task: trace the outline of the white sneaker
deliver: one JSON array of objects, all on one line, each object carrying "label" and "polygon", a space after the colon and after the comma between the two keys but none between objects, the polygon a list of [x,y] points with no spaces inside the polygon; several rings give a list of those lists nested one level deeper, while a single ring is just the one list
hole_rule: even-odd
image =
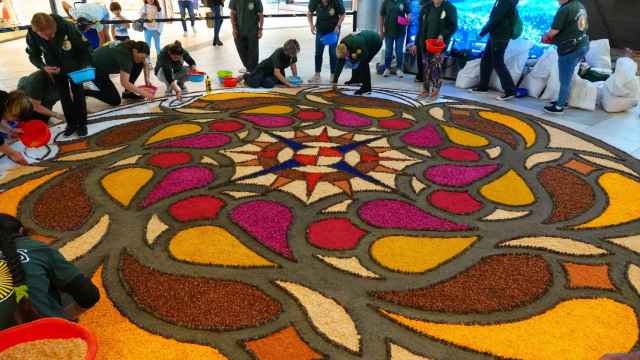
[{"label": "white sneaker", "polygon": [[404,76],[404,74],[402,70],[398,70],[397,69],[396,74],[399,78],[403,78]]},{"label": "white sneaker", "polygon": [[320,83],[321,81],[321,79],[320,74],[315,74],[313,77],[308,80],[308,83],[315,84]]},{"label": "white sneaker", "polygon": [[390,76],[390,71],[389,69],[385,69],[383,73],[383,77],[387,77]]},{"label": "white sneaker", "polygon": [[243,74],[247,73],[247,69],[245,68],[240,68],[238,71],[238,73]]},{"label": "white sneaker", "polygon": [[94,82],[90,81],[88,82],[84,82],[82,85],[85,90],[89,90],[97,92],[101,90],[96,86]]}]

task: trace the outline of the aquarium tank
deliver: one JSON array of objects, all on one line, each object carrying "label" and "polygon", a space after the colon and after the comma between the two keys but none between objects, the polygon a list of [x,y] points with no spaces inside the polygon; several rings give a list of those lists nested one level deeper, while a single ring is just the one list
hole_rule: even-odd
[{"label": "aquarium tank", "polygon": [[[479,54],[485,47],[488,37],[478,38],[478,34],[487,21],[496,0],[448,0],[456,6],[458,13],[458,29],[450,47],[461,50],[471,50],[472,53]],[[540,40],[543,34],[549,29],[559,5],[557,0],[520,0],[518,8],[524,27],[522,38],[533,40],[536,45],[530,54],[534,57],[539,56],[548,45],[541,44]],[[420,10],[420,2],[429,0],[411,0],[411,7],[414,20],[408,30],[407,44],[413,44],[418,30],[418,18]]]}]

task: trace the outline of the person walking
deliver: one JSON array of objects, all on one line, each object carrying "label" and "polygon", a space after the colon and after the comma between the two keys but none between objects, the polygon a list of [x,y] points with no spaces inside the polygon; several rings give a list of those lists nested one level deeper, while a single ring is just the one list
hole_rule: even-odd
[{"label": "person walking", "polygon": [[[345,18],[345,9],[342,0],[310,0],[308,9],[309,10],[307,15],[312,34],[316,35],[315,48],[315,74],[309,81],[309,83],[319,83],[321,80],[321,72],[324,50],[326,45],[321,41],[324,36],[332,33],[336,33],[336,39],[339,37],[341,26]],[[337,61],[336,53],[337,42],[329,46],[329,51],[331,78],[335,72]],[[317,17],[316,23],[314,25],[313,18],[314,13]]]},{"label": "person walking", "polygon": [[380,37],[385,41],[385,69],[383,73],[384,78],[390,75],[391,64],[393,59],[394,48],[395,46],[396,64],[396,75],[401,78],[404,77],[403,69],[404,63],[404,47],[406,31],[407,26],[410,22],[410,9],[408,0],[384,0],[381,7],[380,14]]},{"label": "person walking", "polygon": [[253,72],[258,64],[259,56],[259,41],[262,37],[263,33],[264,14],[263,13],[263,5],[261,0],[231,0],[229,6],[231,13],[231,18],[233,35],[237,50],[244,67],[240,73]]},{"label": "person walking", "polygon": [[373,31],[361,31],[361,32],[348,35],[341,41],[337,48],[337,53],[338,61],[332,83],[335,87],[346,63],[352,68],[352,78],[344,84],[349,85],[361,84],[361,88],[354,93],[360,95],[370,92],[372,88],[371,81],[370,63],[373,58],[380,50],[382,46],[382,40],[379,34]]},{"label": "person walking", "polygon": [[543,37],[543,42],[556,44],[558,51],[558,65],[560,84],[560,91],[557,100],[544,107],[545,112],[553,114],[562,114],[570,96],[571,85],[575,69],[578,64],[586,55],[589,49],[589,38],[587,34],[588,26],[588,14],[583,4],[577,0],[559,0],[560,7],[556,14],[550,29]]},{"label": "person walking", "polygon": [[214,31],[213,46],[224,46],[220,39],[220,33],[223,21],[223,12],[224,0],[207,0],[206,4],[211,10],[213,14],[214,18]]},{"label": "person walking", "polygon": [[161,50],[160,39],[163,28],[163,23],[154,20],[164,18],[164,14],[158,0],[144,0],[144,5],[140,11],[141,17],[151,22],[144,22],[144,33],[145,41],[150,49],[152,46],[152,39],[155,46],[156,52],[159,56]]},{"label": "person walking", "polygon": [[34,66],[47,72],[53,79],[61,101],[67,125],[64,135],[69,136],[76,132],[80,136],[87,136],[87,108],[84,90],[82,85],[73,83],[68,76],[69,73],[88,67],[91,63],[91,54],[90,45],[73,24],[54,14],[37,13],[32,17],[31,25],[26,38],[29,60]]},{"label": "person walking", "polygon": [[479,85],[470,91],[480,93],[487,93],[488,91],[490,78],[494,69],[500,80],[504,93],[496,98],[497,100],[506,101],[516,97],[516,86],[505,64],[504,60],[505,52],[509,42],[512,38],[514,33],[514,26],[516,21],[518,0],[496,0],[487,23],[482,29],[479,35],[481,38],[489,33],[489,39],[482,57],[480,71],[481,76]]},{"label": "person walking", "polygon": [[192,32],[196,34],[195,23],[195,19],[194,8],[197,7],[197,0],[179,0],[178,2],[181,19],[182,29],[183,27],[184,36],[188,35],[186,20],[185,21],[186,13],[188,12],[191,24]]}]

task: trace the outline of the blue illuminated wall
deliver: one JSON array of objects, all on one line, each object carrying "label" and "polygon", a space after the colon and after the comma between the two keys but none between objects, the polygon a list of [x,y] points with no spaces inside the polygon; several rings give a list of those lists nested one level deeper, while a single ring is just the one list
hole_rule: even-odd
[{"label": "blue illuminated wall", "polygon": [[[459,28],[454,38],[453,47],[457,49],[474,49],[479,50],[483,49],[487,38],[477,40],[478,34],[486,22],[496,0],[449,0],[457,7],[458,13],[458,22]],[[540,38],[549,28],[552,22],[554,16],[559,6],[557,0],[520,0],[518,7],[524,26],[523,38],[532,40],[539,45],[536,52],[540,51],[541,47],[539,43]],[[411,5],[414,19],[418,19],[421,1],[432,1],[430,0],[412,0]],[[408,43],[414,43],[417,30],[417,21],[413,21],[409,30]]]}]

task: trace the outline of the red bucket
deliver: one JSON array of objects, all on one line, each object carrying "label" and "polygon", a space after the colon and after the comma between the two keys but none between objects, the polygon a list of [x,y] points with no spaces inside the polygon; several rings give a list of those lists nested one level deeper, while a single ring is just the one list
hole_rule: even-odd
[{"label": "red bucket", "polygon": [[434,39],[428,39],[425,41],[425,45],[427,50],[427,52],[434,54],[438,54],[442,53],[445,49],[445,45],[444,41],[436,38]]},{"label": "red bucket", "polygon": [[86,342],[87,346],[87,352],[84,360],[94,360],[97,352],[97,341],[95,336],[89,330],[82,326],[64,319],[58,318],[44,318],[35,321],[0,331],[0,352],[17,345],[28,342],[40,340],[80,338]]},{"label": "red bucket", "polygon": [[18,123],[18,128],[24,132],[18,136],[20,140],[27,148],[38,148],[45,145],[50,141],[51,137],[51,133],[47,124],[40,120],[30,120]]},{"label": "red bucket", "polygon": [[239,79],[238,78],[230,77],[226,77],[225,79],[224,77],[223,83],[224,87],[231,88],[236,87],[239,81]]}]

